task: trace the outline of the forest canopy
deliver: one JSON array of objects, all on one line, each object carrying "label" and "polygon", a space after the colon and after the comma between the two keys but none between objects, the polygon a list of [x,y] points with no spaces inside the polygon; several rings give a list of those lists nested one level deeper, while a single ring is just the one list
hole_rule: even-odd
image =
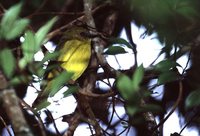
[{"label": "forest canopy", "polygon": [[[199,123],[200,113],[199,109],[200,101],[200,79],[199,75],[200,65],[199,59],[200,47],[200,0],[194,0],[103,0],[56,0],[58,1],[49,0],[19,1],[7,0],[0,2],[0,102],[1,106],[0,117],[0,124],[1,134],[4,128],[11,136],[11,129],[7,129],[10,124],[14,135],[27,136],[38,135],[36,136],[55,135],[72,136],[79,125],[84,124],[88,125],[92,135],[103,136],[133,135],[131,130],[135,131],[134,135],[163,136],[163,125],[177,108],[180,116],[184,119],[182,131],[172,132],[171,136],[180,136],[183,130],[190,127],[195,127],[199,130]],[[147,36],[155,34],[162,46],[158,55],[151,64],[147,67],[138,64],[137,45],[134,41],[135,37],[131,30],[132,24],[134,24],[139,28],[145,28],[145,32],[141,36],[141,40]],[[62,89],[64,89],[63,95],[61,99],[66,99],[71,95],[76,101],[76,107],[74,111],[61,117],[67,128],[64,132],[60,132],[53,116],[53,111],[48,110],[48,106],[55,102],[48,101]],[[134,65],[127,69],[119,69],[112,67],[107,60],[108,56],[115,56],[121,54],[129,54],[125,48],[131,49],[133,56],[132,61]],[[24,99],[28,87],[33,87],[36,91],[37,97],[30,106]],[[155,89],[161,86],[163,87],[161,100],[154,97],[156,93]],[[177,60],[187,54],[186,66],[184,67],[179,64]],[[45,44],[50,42],[57,48],[53,52],[47,49]],[[34,55],[38,52],[42,52],[41,61],[36,61]],[[118,116],[117,107],[123,108],[125,112],[122,116]],[[120,37],[122,30],[126,32],[127,40]],[[55,132],[51,131],[46,127],[53,123]],[[159,62],[156,61],[162,54],[165,58]],[[100,82],[106,84],[106,89],[97,84]],[[42,112],[46,114],[46,118],[42,121],[41,117]],[[68,105],[64,104],[62,110],[67,110]],[[40,85],[39,89],[33,85],[36,83]],[[182,68],[182,72],[178,71],[178,68]],[[117,120],[112,119],[117,116]],[[122,131],[118,131],[119,127]]]}]

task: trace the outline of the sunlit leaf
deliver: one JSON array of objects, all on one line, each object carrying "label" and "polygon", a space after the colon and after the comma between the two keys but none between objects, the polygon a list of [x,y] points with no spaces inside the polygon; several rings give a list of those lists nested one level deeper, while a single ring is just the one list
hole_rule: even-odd
[{"label": "sunlit leaf", "polygon": [[21,3],[19,4],[17,4],[13,6],[7,10],[2,18],[0,26],[1,34],[0,32],[1,37],[5,38],[5,34],[6,36],[8,32],[9,34],[10,29],[13,28],[13,25],[17,19],[19,15],[22,5]]},{"label": "sunlit leaf", "polygon": [[186,106],[186,108],[191,108],[197,106],[199,106],[200,104],[200,90],[196,90],[196,91],[191,92],[187,98],[185,102]]},{"label": "sunlit leaf", "polygon": [[136,92],[139,88],[139,87],[144,75],[144,69],[142,64],[140,67],[139,65],[138,69],[137,67],[133,75],[132,79],[133,87],[133,88]]},{"label": "sunlit leaf", "polygon": [[55,18],[54,18],[49,21],[36,32],[36,39],[35,37],[36,41],[36,48],[39,49],[41,45],[46,41],[44,41],[45,39],[47,34],[53,25],[57,20],[56,16]]},{"label": "sunlit leaf", "polygon": [[109,55],[114,55],[127,53],[123,47],[119,46],[112,46],[108,47],[108,48],[104,53],[104,54]]},{"label": "sunlit leaf", "polygon": [[120,93],[125,100],[127,100],[132,96],[133,90],[132,83],[131,79],[127,76],[125,75],[121,75],[123,76],[120,76],[117,82],[117,88],[119,89]]},{"label": "sunlit leaf", "polygon": [[15,59],[12,53],[12,51],[6,48],[6,49],[1,50],[0,53],[0,66],[2,69],[5,75],[9,78],[12,76],[16,66],[15,61]]},{"label": "sunlit leaf", "polygon": [[53,79],[53,81],[49,84],[51,84],[50,89],[50,93],[49,94],[51,97],[55,95],[72,77],[73,75],[73,73],[65,71],[61,72],[63,73],[59,73],[61,74],[59,75]]},{"label": "sunlit leaf", "polygon": [[77,92],[79,87],[77,86],[69,86],[67,91],[66,91],[63,93],[64,97],[68,97],[68,96],[73,94],[73,93]]},{"label": "sunlit leaf", "polygon": [[36,43],[35,38],[33,32],[29,31],[28,30],[25,34],[25,40],[22,45],[22,49],[24,57],[20,60],[19,65],[21,68],[24,68],[27,64],[28,63],[32,61],[34,57],[34,54],[39,50],[37,49],[36,49],[35,45]]},{"label": "sunlit leaf", "polygon": [[16,20],[13,25],[5,35],[5,39],[10,40],[14,39],[15,38],[20,36],[25,29],[29,23],[29,20],[27,19],[19,19],[21,20]]}]

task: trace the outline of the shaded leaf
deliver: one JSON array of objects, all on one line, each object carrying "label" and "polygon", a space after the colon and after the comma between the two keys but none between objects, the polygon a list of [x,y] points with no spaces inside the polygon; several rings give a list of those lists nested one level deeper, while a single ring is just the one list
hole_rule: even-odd
[{"label": "shaded leaf", "polygon": [[2,69],[5,75],[9,78],[13,75],[16,65],[15,64],[15,59],[12,53],[12,51],[6,48],[7,49],[2,49],[4,50],[0,51],[0,66]]},{"label": "shaded leaf", "polygon": [[42,64],[49,60],[52,60],[57,58],[60,54],[60,52],[58,51],[54,51],[56,52],[50,53],[51,52],[46,53],[44,57],[41,62]]},{"label": "shaded leaf", "polygon": [[46,100],[48,99],[45,99],[45,100],[39,103],[35,108],[36,111],[39,111],[49,106],[51,103]]},{"label": "shaded leaf", "polygon": [[[40,60],[38,63],[31,65],[30,69],[32,67],[33,70],[30,71],[34,72],[32,73],[38,76],[39,77],[43,77],[45,73],[45,72],[50,71],[59,67],[58,62],[54,64],[48,65],[48,67],[46,68],[46,64],[43,64],[46,62],[52,60],[54,60],[60,55],[59,52],[56,51],[52,53],[48,52],[44,57],[41,62]],[[45,70],[44,67],[45,66],[46,69]]]},{"label": "shaded leaf", "polygon": [[161,112],[162,111],[162,107],[158,106],[160,105],[152,104],[147,104],[143,106],[142,109],[143,112],[149,112],[147,111],[154,112]]},{"label": "shaded leaf", "polygon": [[132,91],[133,87],[132,89],[132,83],[131,79],[127,76],[125,75],[121,75],[123,76],[120,76],[117,82],[117,88],[119,89],[120,93],[125,100],[127,100],[132,96],[133,90]]},{"label": "shaded leaf", "polygon": [[114,55],[127,53],[123,47],[119,46],[112,46],[108,47],[108,49],[103,53],[109,55]]},{"label": "shaded leaf", "polygon": [[27,84],[30,83],[31,79],[32,81],[32,76],[31,75],[29,76],[25,75],[27,76],[23,75],[19,75],[19,76],[12,77],[12,78],[9,83],[12,85],[17,85],[23,83]]},{"label": "shaded leaf", "polygon": [[186,106],[186,108],[191,108],[197,106],[199,106],[200,104],[200,90],[196,90],[196,91],[191,92],[188,97],[187,97],[185,102]]},{"label": "shaded leaf", "polygon": [[35,61],[33,62],[32,63],[28,65],[28,70],[29,70],[31,74],[35,75],[39,78],[42,78],[44,75],[46,70],[45,70],[43,65],[40,64],[42,63]]},{"label": "shaded leaf", "polygon": [[69,86],[67,91],[66,91],[63,93],[64,97],[68,97],[68,96],[73,94],[74,93],[78,91],[79,87],[77,86]]},{"label": "shaded leaf", "polygon": [[134,106],[130,105],[129,104],[126,108],[127,112],[130,116],[132,116],[138,112],[139,107]]},{"label": "shaded leaf", "polygon": [[187,19],[191,19],[191,20],[198,16],[198,11],[188,2],[180,2],[176,9],[176,12],[181,15],[185,17]]},{"label": "shaded leaf", "polygon": [[72,77],[73,75],[73,73],[65,71],[61,72],[63,73],[59,73],[61,74],[59,75],[53,79],[51,83],[49,84],[51,84],[50,87],[50,93],[49,94],[51,97],[55,95]]},{"label": "shaded leaf", "polygon": [[139,88],[140,84],[142,81],[144,74],[144,69],[143,65],[142,65],[138,67],[135,71],[132,78],[133,88],[136,92]]},{"label": "shaded leaf", "polygon": [[131,44],[124,39],[122,38],[112,38],[108,40],[110,41],[108,42],[111,42],[111,44],[121,44],[125,45],[129,48],[132,49],[133,48]]},{"label": "shaded leaf", "polygon": [[169,135],[172,136],[182,136],[178,133],[176,132],[172,134]]},{"label": "shaded leaf", "polygon": [[155,65],[155,70],[163,72],[168,71],[171,69],[177,67],[175,66],[180,66],[181,67],[177,62],[167,59],[165,60],[164,60]]},{"label": "shaded leaf", "polygon": [[170,72],[166,72],[159,75],[158,80],[158,84],[162,84],[177,80],[177,73],[173,71],[168,71]]}]

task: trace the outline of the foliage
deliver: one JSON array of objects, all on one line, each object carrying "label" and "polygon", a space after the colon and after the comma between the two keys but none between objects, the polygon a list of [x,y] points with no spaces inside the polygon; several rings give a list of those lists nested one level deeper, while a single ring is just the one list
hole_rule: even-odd
[{"label": "foliage", "polygon": [[[77,106],[73,113],[62,116],[63,122],[67,122],[69,126],[68,132],[73,125],[77,126],[82,123],[86,123],[94,127],[94,131],[98,134],[98,127],[100,127],[103,135],[121,135],[115,130],[121,126],[128,134],[130,129],[134,127],[138,135],[142,135],[146,134],[153,135],[157,130],[156,128],[163,124],[165,120],[166,111],[170,108],[178,110],[185,120],[186,127],[192,126],[199,127],[199,93],[200,84],[199,71],[200,67],[199,58],[200,49],[199,44],[200,8],[200,2],[196,0],[121,0],[96,1],[93,12],[93,16],[97,29],[90,26],[79,16],[84,15],[83,1],[79,0],[75,2],[67,3],[63,0],[56,2],[54,1],[41,4],[39,0],[17,4],[12,1],[8,0],[8,2],[0,2],[0,12],[2,15],[0,22],[0,78],[5,76],[9,87],[15,88],[16,93],[19,93],[18,87],[22,85],[26,88],[30,86],[34,87],[34,83],[40,84],[40,90],[38,90],[38,95],[32,106],[27,106],[28,109],[34,113],[34,117],[40,118],[40,113],[47,112],[48,106],[56,103],[48,101],[57,94],[64,87],[66,88],[63,93],[62,99],[66,99],[70,96],[74,97],[77,102]],[[141,37],[145,38],[146,35],[157,34],[157,39],[161,42],[162,48],[158,57],[164,53],[164,59],[157,63],[153,63],[147,67],[137,64],[137,45],[133,42],[134,36],[131,31],[131,23],[135,23],[139,27],[145,27],[146,30]],[[125,48],[133,50],[135,64],[130,69],[120,69],[112,68],[106,59],[107,56],[116,56],[130,53]],[[188,60],[191,64],[190,69],[186,70],[186,68],[180,65],[177,60],[184,55],[188,55]],[[155,88],[162,85],[163,87],[163,97],[159,100],[154,97],[155,93]],[[55,51],[51,53],[44,45],[48,42],[53,42],[57,47]],[[35,61],[34,55],[41,50],[44,56],[40,61]],[[126,32],[128,39],[118,38],[123,28]],[[55,123],[53,118],[48,115],[46,119],[47,125]],[[123,116],[119,116],[117,110],[118,107],[125,109]],[[159,117],[161,124],[154,122],[155,117]],[[97,84],[100,82],[107,85],[106,89]],[[79,29],[70,33],[71,29],[78,27],[85,30]],[[114,116],[118,116],[116,123],[112,124]],[[182,129],[179,133],[175,132],[173,135],[181,135]],[[183,72],[179,72],[177,68],[182,68]],[[108,128],[104,129],[101,124],[103,124]],[[75,73],[72,70],[77,70],[79,74]],[[4,5],[9,9],[4,10]],[[113,22],[112,26],[107,22]],[[101,67],[102,72],[97,71]],[[59,19],[55,16],[55,15],[59,15]],[[151,82],[156,80],[151,86]],[[55,135],[60,135],[57,131]],[[98,46],[94,46],[97,42]],[[173,106],[169,106],[172,102]],[[68,107],[67,103],[64,107]]]}]

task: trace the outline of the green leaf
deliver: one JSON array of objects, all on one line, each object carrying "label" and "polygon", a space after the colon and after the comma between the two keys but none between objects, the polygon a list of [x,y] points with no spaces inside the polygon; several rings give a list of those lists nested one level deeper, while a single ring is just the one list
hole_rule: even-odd
[{"label": "green leaf", "polygon": [[183,3],[179,2],[181,3],[177,6],[176,11],[177,13],[183,16],[187,19],[191,20],[198,16],[198,11],[194,8],[193,4],[192,6],[189,2],[181,2]]},{"label": "green leaf", "polygon": [[20,68],[22,68],[23,69],[27,64],[28,63],[32,61],[34,57],[34,55],[39,49],[38,50],[35,46],[36,43],[35,38],[33,32],[29,31],[28,30],[25,34],[25,40],[22,45],[22,49],[24,57],[20,60],[19,64]]},{"label": "green leaf", "polygon": [[53,25],[57,20],[57,18],[55,17],[49,21],[37,31],[35,36],[37,37],[35,37],[36,41],[36,45],[37,47],[35,48],[40,48],[40,47],[45,41],[44,42],[45,39],[47,34]]},{"label": "green leaf", "polygon": [[165,60],[164,60],[155,65],[155,70],[163,72],[169,71],[171,69],[177,67],[175,66],[180,66],[181,67],[177,62],[167,59]]},{"label": "green leaf", "polygon": [[68,90],[63,93],[64,97],[67,97],[72,94],[78,91],[79,87],[77,86],[68,86]]},{"label": "green leaf", "polygon": [[37,76],[38,78],[42,78],[44,75],[46,70],[44,69],[43,65],[41,65],[40,61],[38,62],[39,61],[34,61],[27,66],[30,73]]},{"label": "green leaf", "polygon": [[168,71],[170,72],[166,72],[159,75],[158,80],[158,84],[163,84],[173,81],[177,80],[177,73],[173,71]]},{"label": "green leaf", "polygon": [[152,104],[147,104],[143,106],[141,110],[143,111],[141,112],[149,112],[147,111],[154,112],[161,112],[162,111],[162,107],[158,106],[160,105]]},{"label": "green leaf", "polygon": [[5,35],[7,35],[11,29],[12,27],[13,29],[13,25],[17,19],[19,15],[22,5],[20,2],[19,4],[17,4],[8,9],[5,13],[1,21],[0,27],[1,31],[1,37],[5,38]]},{"label": "green leaf", "polygon": [[122,77],[121,75],[117,81],[117,88],[118,88],[120,93],[125,100],[129,100],[132,95],[133,92],[132,83],[131,79],[127,76],[126,75],[122,75]]},{"label": "green leaf", "polygon": [[56,52],[50,53],[51,52],[46,53],[44,57],[41,62],[42,64],[49,60],[53,60],[57,58],[60,54],[60,52],[58,51],[54,51]]},{"label": "green leaf", "polygon": [[0,51],[0,66],[2,69],[5,75],[9,78],[11,78],[11,77],[13,74],[16,66],[15,63],[16,62],[11,50],[6,48],[7,49],[2,49],[4,50]]},{"label": "green leaf", "polygon": [[112,46],[108,47],[108,48],[104,53],[104,54],[109,55],[114,55],[127,53],[123,47],[119,46]]},{"label": "green leaf", "polygon": [[36,111],[39,111],[49,106],[51,103],[47,101],[49,100],[46,99],[45,100],[39,103],[35,108]]},{"label": "green leaf", "polygon": [[121,44],[125,45],[129,48],[132,49],[133,48],[131,44],[124,39],[122,38],[112,38],[108,40],[110,41],[108,42],[111,42],[111,44]]},{"label": "green leaf", "polygon": [[29,76],[25,75],[17,75],[19,76],[12,77],[12,78],[9,83],[11,83],[9,84],[14,86],[22,83],[24,84],[26,84],[30,83],[31,79],[32,81],[32,77],[30,74]]},{"label": "green leaf", "polygon": [[59,67],[58,62],[56,63],[55,61],[55,64],[48,65],[48,66],[45,70],[44,68],[44,64],[46,61],[53,60],[59,56],[59,52],[57,51],[56,51],[52,53],[49,52],[47,53],[46,54],[42,60],[42,61],[31,63],[29,66],[29,68],[32,73],[33,74],[37,76],[42,78],[46,72],[50,71]]},{"label": "green leaf", "polygon": [[138,112],[139,107],[131,106],[133,105],[129,105],[126,107],[127,113],[131,116],[132,116]]},{"label": "green leaf", "polygon": [[29,23],[29,20],[27,19],[19,19],[21,20],[16,20],[13,25],[5,35],[5,39],[10,40],[14,39],[15,38],[20,36],[25,29]]},{"label": "green leaf", "polygon": [[186,108],[191,108],[197,106],[199,106],[200,104],[200,90],[196,90],[196,91],[191,92],[188,97],[187,97],[185,102],[186,106]]},{"label": "green leaf", "polygon": [[140,65],[135,71],[132,78],[133,88],[133,90],[138,91],[140,84],[142,81],[144,74],[144,69],[143,65]]},{"label": "green leaf", "polygon": [[63,73],[59,73],[61,74],[59,75],[54,79],[52,81],[50,88],[50,93],[49,94],[51,97],[55,95],[72,77],[73,75],[73,73],[65,71],[61,72]]}]

